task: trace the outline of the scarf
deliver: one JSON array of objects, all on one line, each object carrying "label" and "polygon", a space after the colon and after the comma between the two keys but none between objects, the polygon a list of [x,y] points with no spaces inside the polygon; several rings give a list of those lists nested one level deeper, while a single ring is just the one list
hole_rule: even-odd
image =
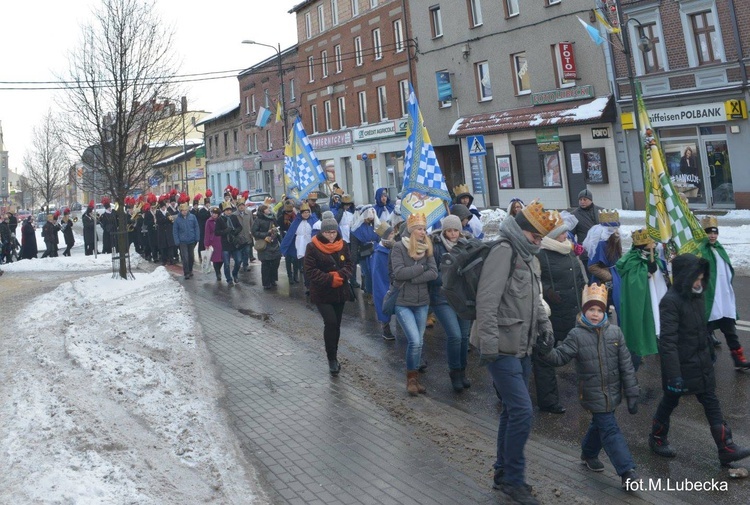
[{"label": "scarf", "polygon": [[524,234],[513,216],[508,215],[502,222],[500,226],[500,231],[503,236],[509,240],[512,246],[525,263],[530,263],[535,255],[540,251],[540,247],[534,244],[530,243]]},{"label": "scarf", "polygon": [[330,255],[340,251],[343,247],[343,240],[337,240],[333,242],[329,242],[325,243],[320,240],[317,235],[312,238],[312,243],[322,252]]},{"label": "scarf", "polygon": [[596,325],[587,319],[583,313],[580,313],[579,321],[584,325],[590,328],[594,329],[603,327],[608,321],[608,315],[605,311],[602,321]]},{"label": "scarf", "polygon": [[446,251],[450,252],[457,242],[452,242],[446,238],[442,232],[439,235],[440,239],[442,243],[446,249]]},{"label": "scarf", "polygon": [[569,254],[573,250],[573,246],[569,239],[567,239],[562,243],[555,239],[552,239],[548,237],[543,237],[541,244],[541,248],[555,252],[565,255]]},{"label": "scarf", "polygon": [[[416,256],[409,256],[416,261],[422,258],[427,250],[428,246],[426,242],[421,242],[417,241],[416,244],[417,251]],[[410,237],[403,237],[401,240],[403,244],[404,244],[408,252],[410,245]]]},{"label": "scarf", "polygon": [[381,239],[380,244],[389,249],[392,249],[395,244],[395,240]]}]

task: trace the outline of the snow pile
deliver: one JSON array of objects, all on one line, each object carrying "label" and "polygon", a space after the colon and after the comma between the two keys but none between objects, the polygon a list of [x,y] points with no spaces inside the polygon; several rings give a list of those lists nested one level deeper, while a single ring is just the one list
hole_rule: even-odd
[{"label": "snow pile", "polygon": [[484,241],[490,241],[495,240],[499,238],[499,230],[500,224],[505,218],[508,213],[504,210],[498,208],[494,209],[487,209],[480,211],[482,225],[483,225]]},{"label": "snow pile", "polygon": [[[161,266],[151,274],[141,273],[132,281],[112,280],[110,274],[91,276],[65,284],[38,298],[18,314],[16,321],[6,320],[6,357],[0,377],[0,398],[2,402],[0,433],[0,503],[245,503],[255,502],[257,485],[216,403],[220,388],[211,372],[209,353],[195,335],[201,335],[184,290]],[[41,266],[47,259],[21,262]],[[73,257],[73,265],[92,257]]]}]

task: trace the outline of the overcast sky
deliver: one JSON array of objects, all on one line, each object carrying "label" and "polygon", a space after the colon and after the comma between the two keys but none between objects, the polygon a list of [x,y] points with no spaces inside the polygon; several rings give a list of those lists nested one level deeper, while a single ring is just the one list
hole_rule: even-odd
[{"label": "overcast sky", "polygon": [[[281,42],[282,50],[296,42],[296,17],[287,11],[302,0],[156,0],[156,7],[166,24],[176,26],[176,54],[183,62],[181,74],[244,69],[276,53],[269,48],[241,44],[242,39],[250,39],[274,45]],[[80,27],[88,21],[93,7],[100,3],[96,0],[61,1],[57,0],[15,1],[3,1],[0,35],[0,82],[35,81],[55,81],[55,74],[66,74],[69,51],[79,46]],[[0,118],[4,135],[4,147],[9,153],[9,168],[15,172],[21,170],[24,155],[31,145],[32,129],[39,124],[46,111],[55,106],[53,91],[17,91],[4,89],[12,86],[0,83]],[[213,112],[239,99],[237,78],[190,83],[188,97],[190,110],[200,109]]]}]

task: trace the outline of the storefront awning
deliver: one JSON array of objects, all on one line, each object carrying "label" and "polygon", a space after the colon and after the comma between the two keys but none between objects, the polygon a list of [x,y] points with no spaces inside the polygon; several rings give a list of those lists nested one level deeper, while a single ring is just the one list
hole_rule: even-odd
[{"label": "storefront awning", "polygon": [[563,126],[592,123],[613,122],[616,116],[615,105],[612,96],[607,96],[584,101],[566,102],[535,106],[486,114],[481,114],[459,118],[454,124],[448,136],[463,137],[470,135],[484,135],[500,133],[506,133],[552,126]]}]

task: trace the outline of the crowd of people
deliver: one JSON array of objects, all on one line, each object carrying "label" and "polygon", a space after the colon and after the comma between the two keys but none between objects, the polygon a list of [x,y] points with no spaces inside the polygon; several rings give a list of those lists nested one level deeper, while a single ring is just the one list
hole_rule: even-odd
[{"label": "crowd of people", "polygon": [[[470,344],[476,348],[502,402],[493,485],[520,504],[537,503],[526,480],[524,448],[532,428],[533,406],[528,384],[533,370],[538,408],[543,412],[560,415],[567,410],[561,401],[554,368],[575,360],[581,406],[593,416],[581,443],[581,461],[591,472],[605,469],[598,456],[604,448],[626,489],[637,477],[636,466],[613,412],[624,399],[631,414],[637,413],[640,391],[636,374],[645,356],[659,355],[664,394],[653,416],[648,445],[657,456],[676,457],[668,439],[670,419],[682,396],[695,396],[703,406],[722,466],[750,456],[750,450],[735,445],[716,395],[714,373],[716,330],[723,332],[736,370],[750,369],[736,331],[737,308],[732,284],[734,273],[730,259],[718,240],[717,218],[709,216],[700,221],[707,234],[697,253],[672,256],[643,229],[632,232],[632,249],[623,253],[618,211],[596,207],[590,190],[579,193],[579,205],[572,212],[545,210],[541,202],[513,199],[499,228],[499,239],[490,243],[476,291],[475,319],[466,318],[445,296],[443,268],[457,244],[484,239],[483,221],[465,184],[455,188],[448,215],[430,227],[424,214],[414,213],[402,220],[399,203],[392,201],[386,188],[377,189],[374,204],[356,205],[351,196],[336,186],[324,212],[314,191],[302,201],[284,197],[278,204],[268,198],[251,213],[246,194],[228,186],[220,205],[212,205],[210,192],[190,198],[174,193],[126,200],[126,240],[147,260],[165,265],[181,262],[185,281],[193,277],[194,250],[205,273],[215,272],[216,281],[235,285],[256,259],[260,261],[263,290],[275,289],[282,256],[290,288],[300,283],[323,319],[323,341],[330,375],[341,374],[338,352],[344,303],[355,300],[360,288],[365,302],[373,305],[385,342],[397,339],[392,324],[394,317],[406,342],[405,369],[406,394],[416,396],[428,392],[419,375],[427,368],[422,357],[428,318],[433,315],[445,331],[447,378],[456,394],[472,386],[466,374]],[[104,199],[104,213],[97,217],[92,200],[83,214],[85,254],[93,254],[95,226],[103,228],[102,253],[118,248],[118,226],[109,201]],[[69,210],[49,215],[42,231],[46,257],[58,256],[58,232],[62,232],[68,256],[74,243]],[[21,257],[36,257],[36,239],[30,219],[22,225]],[[5,245],[15,238],[16,225],[11,214],[0,219],[4,260],[8,260]]]}]

